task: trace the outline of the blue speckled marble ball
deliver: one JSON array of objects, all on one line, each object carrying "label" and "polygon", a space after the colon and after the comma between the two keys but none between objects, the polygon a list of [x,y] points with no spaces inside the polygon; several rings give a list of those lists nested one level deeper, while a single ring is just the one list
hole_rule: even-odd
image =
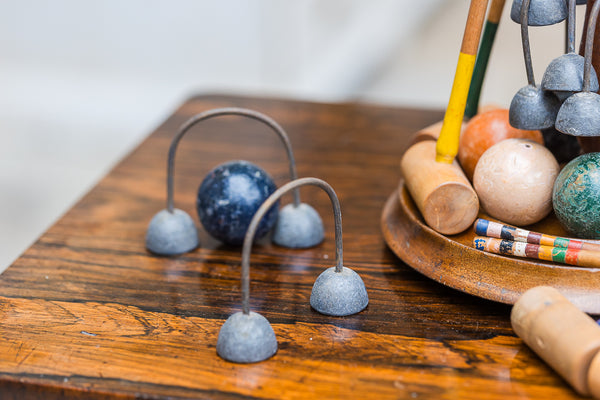
[{"label": "blue speckled marble ball", "polygon": [[[199,188],[197,198],[197,210],[200,221],[208,233],[215,238],[227,244],[238,245],[242,244],[245,234],[253,216],[260,206],[276,189],[274,182],[266,172],[257,166],[247,161],[232,161],[220,165],[213,169],[203,181]],[[279,203],[275,204],[265,215],[258,227],[255,238],[259,238],[266,235],[273,227],[277,220],[278,215]]]}]

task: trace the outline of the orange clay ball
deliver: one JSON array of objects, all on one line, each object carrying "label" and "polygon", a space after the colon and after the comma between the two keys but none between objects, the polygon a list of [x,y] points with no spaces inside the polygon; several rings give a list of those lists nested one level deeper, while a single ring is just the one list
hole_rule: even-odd
[{"label": "orange clay ball", "polygon": [[472,181],[475,168],[480,157],[488,148],[501,141],[510,138],[519,138],[528,139],[544,145],[543,137],[540,131],[532,131],[513,128],[509,123],[509,113],[508,109],[494,109],[479,114],[472,118],[467,125],[460,139],[458,154],[458,159],[467,177]]}]

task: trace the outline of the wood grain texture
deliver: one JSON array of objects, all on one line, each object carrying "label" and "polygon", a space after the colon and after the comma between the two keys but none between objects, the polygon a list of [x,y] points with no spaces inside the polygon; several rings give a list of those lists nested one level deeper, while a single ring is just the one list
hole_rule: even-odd
[{"label": "wood grain texture", "polygon": [[[390,196],[382,211],[382,230],[386,241],[394,252],[409,265],[434,280],[465,292],[488,299],[508,304],[514,304],[525,291],[536,286],[551,286],[556,288],[578,308],[589,313],[600,314],[600,269],[571,266],[555,262],[494,254],[475,249],[472,243],[476,235],[472,228],[456,235],[448,236],[441,235],[426,225],[402,180],[398,191]],[[537,231],[558,235],[567,234],[553,214],[531,227]],[[478,218],[491,219],[488,215],[481,211]]]},{"label": "wood grain texture", "polygon": [[472,0],[470,4],[469,10],[461,47],[461,52],[470,55],[476,55],[478,50],[482,30],[488,3],[488,0]]},{"label": "wood grain texture", "polygon": [[[517,338],[509,325],[510,307],[466,295],[426,278],[405,265],[385,245],[380,230],[380,213],[388,196],[396,189],[399,178],[399,159],[413,132],[440,119],[442,112],[345,104],[334,105],[222,96],[202,96],[189,100],[103,179],[0,276],[0,391],[2,399],[117,399],[261,398],[266,399],[335,398],[463,398],[467,399],[572,398],[577,395]],[[343,216],[345,263],[363,277],[371,300],[366,310],[352,317],[336,318],[319,315],[308,306],[312,284],[320,272],[334,263],[333,219],[327,195],[312,187],[301,191],[302,199],[320,211],[326,230],[325,243],[308,250],[285,250],[263,241],[253,248],[251,272],[251,309],[264,315],[272,324],[279,341],[279,352],[270,360],[252,365],[235,365],[218,358],[215,349],[218,331],[227,317],[240,309],[240,249],[221,245],[200,229],[201,248],[180,257],[165,258],[150,255],[144,247],[145,229],[153,214],[165,207],[166,156],[171,137],[180,125],[195,113],[222,106],[249,107],[273,117],[289,132],[301,176],[315,176],[330,182],[340,197]],[[175,204],[195,217],[195,192],[205,174],[218,163],[233,159],[248,159],[270,172],[279,186],[288,180],[287,160],[278,138],[256,122],[233,117],[206,121],[183,139],[176,159]]]}]

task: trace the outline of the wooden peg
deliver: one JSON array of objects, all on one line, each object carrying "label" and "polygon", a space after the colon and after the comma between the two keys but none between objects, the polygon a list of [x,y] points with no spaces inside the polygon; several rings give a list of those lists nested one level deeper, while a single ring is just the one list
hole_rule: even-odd
[{"label": "wooden peg", "polygon": [[517,335],[533,350],[582,395],[593,395],[600,399],[600,326],[590,317],[577,308],[555,289],[550,287],[540,286],[527,290],[515,304],[511,313],[511,324]]}]

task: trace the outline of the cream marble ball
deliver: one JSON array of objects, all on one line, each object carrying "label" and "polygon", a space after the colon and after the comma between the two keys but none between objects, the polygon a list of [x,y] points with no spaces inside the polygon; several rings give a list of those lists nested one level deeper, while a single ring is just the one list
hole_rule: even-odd
[{"label": "cream marble ball", "polygon": [[514,225],[528,225],[539,221],[549,214],[552,209],[552,195],[553,185],[559,171],[559,166],[555,158],[549,150],[540,144],[524,139],[508,139],[495,144],[483,153],[476,166],[473,179],[473,185],[479,197],[481,205],[490,216]]}]

